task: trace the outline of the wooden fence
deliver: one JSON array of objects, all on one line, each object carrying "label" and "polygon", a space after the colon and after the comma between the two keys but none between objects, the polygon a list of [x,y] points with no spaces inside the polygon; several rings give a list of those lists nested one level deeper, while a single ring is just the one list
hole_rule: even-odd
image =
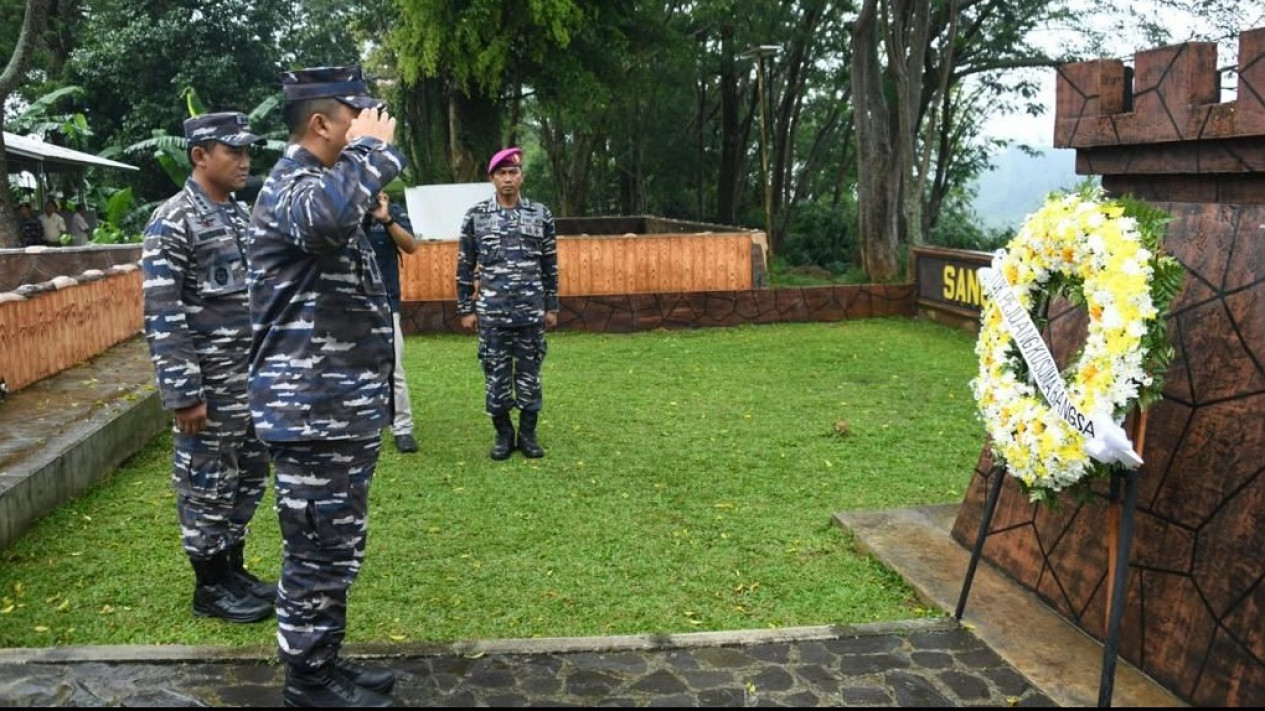
[{"label": "wooden fence", "polygon": [[141,272],[132,266],[92,281],[83,281],[57,289],[32,292],[25,298],[0,301],[0,378],[5,379],[10,390],[15,391],[38,380],[76,365],[137,334],[142,328]]},{"label": "wooden fence", "polygon": [[[559,296],[567,296],[748,290],[752,288],[752,233],[732,234],[665,234],[630,236],[558,237]],[[456,299],[455,279],[458,243],[454,241],[420,243],[418,252],[404,257],[401,272],[402,301],[451,301]]]}]

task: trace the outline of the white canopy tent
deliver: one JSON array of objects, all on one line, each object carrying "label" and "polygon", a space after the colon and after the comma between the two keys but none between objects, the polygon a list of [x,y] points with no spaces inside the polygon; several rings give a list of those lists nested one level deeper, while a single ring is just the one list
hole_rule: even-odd
[{"label": "white canopy tent", "polygon": [[[36,205],[43,203],[48,196],[47,192],[49,185],[47,173],[92,167],[101,167],[126,170],[140,170],[136,166],[112,160],[88,153],[45,142],[38,137],[17,135],[6,131],[3,136],[9,176],[5,176],[10,184],[31,191]],[[78,188],[78,203],[84,200],[82,179]],[[89,211],[89,225],[95,225],[95,214]]]},{"label": "white canopy tent", "polygon": [[30,161],[45,165],[88,166],[98,166],[129,170],[139,170],[138,167],[104,158],[91,154],[44,142],[37,137],[25,136],[4,132],[3,135],[6,153],[17,158],[18,164]]}]

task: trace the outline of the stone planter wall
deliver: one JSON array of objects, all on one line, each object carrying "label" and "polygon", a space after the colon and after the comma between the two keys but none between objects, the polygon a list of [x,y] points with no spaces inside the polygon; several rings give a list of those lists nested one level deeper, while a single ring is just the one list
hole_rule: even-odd
[{"label": "stone planter wall", "polygon": [[[1265,706],[1265,443],[1265,157],[1265,28],[1241,36],[1237,100],[1218,105],[1215,45],[1191,43],[1139,53],[1131,72],[1115,59],[1081,63],[1059,69],[1055,145],[1077,149],[1078,173],[1102,173],[1105,188],[1146,198],[1174,215],[1164,245],[1189,271],[1185,287],[1168,316],[1176,357],[1166,379],[1163,401],[1149,410],[1120,655],[1183,698],[1199,706]],[[1010,478],[1005,484],[983,553],[986,559],[1024,585],[1090,635],[1102,640],[1106,624],[1109,526],[1103,486],[1096,502],[1080,505],[1066,496],[1058,510],[1030,505]],[[986,447],[952,533],[965,547],[973,545],[988,484],[989,454]],[[1085,315],[1056,304],[1046,337],[1057,359],[1064,363],[1084,337]]]}]

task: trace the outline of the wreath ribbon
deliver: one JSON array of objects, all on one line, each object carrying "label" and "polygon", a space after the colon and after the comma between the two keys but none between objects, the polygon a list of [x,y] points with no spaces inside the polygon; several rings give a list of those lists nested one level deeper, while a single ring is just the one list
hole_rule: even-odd
[{"label": "wreath ribbon", "polygon": [[991,266],[979,270],[981,284],[987,296],[996,303],[1011,338],[1015,343],[1031,374],[1036,385],[1048,404],[1067,424],[1081,433],[1085,438],[1084,450],[1089,457],[1104,464],[1118,463],[1134,470],[1143,464],[1123,428],[1109,418],[1101,416],[1086,417],[1076,406],[1067,394],[1058,366],[1030,315],[1020,302],[1012,286],[1006,278],[1001,264],[1006,251],[1000,250],[993,255]]}]

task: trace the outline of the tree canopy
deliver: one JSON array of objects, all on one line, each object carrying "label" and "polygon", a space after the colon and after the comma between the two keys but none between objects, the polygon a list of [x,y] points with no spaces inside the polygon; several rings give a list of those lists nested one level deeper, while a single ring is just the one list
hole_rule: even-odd
[{"label": "tree canopy", "polygon": [[[1098,56],[1129,28],[1142,49],[1170,39],[1221,39],[1261,23],[1233,0],[1164,0],[1120,7],[1078,0],[714,0],[651,3],[634,0],[372,0],[354,4],[327,0],[0,0],[0,58],[7,57],[30,8],[45,7],[46,23],[26,57],[7,118],[34,103],[50,118],[83,116],[72,137],[89,151],[122,150],[180,130],[190,89],[212,110],[250,110],[279,95],[278,72],[301,66],[362,63],[400,122],[399,140],[410,161],[409,184],[478,181],[488,154],[508,144],[524,145],[530,177],[526,189],[562,215],[646,214],[763,228],[768,187],[774,254],[793,264],[815,264],[836,271],[860,267],[876,280],[900,279],[905,247],[952,233],[958,242],[983,244],[990,237],[970,216],[970,181],[987,167],[993,142],[981,129],[996,112],[1038,112],[1038,88],[1058,62]],[[129,155],[145,169],[132,183],[140,203],[163,198],[171,186],[156,160]],[[1172,37],[1174,12],[1202,19],[1205,35]],[[275,111],[257,129],[267,132],[281,128]],[[760,45],[776,48],[761,61],[747,51]],[[1061,33],[1057,43],[1039,41],[1042,34]],[[761,146],[767,147],[768,172],[762,171]]]}]

